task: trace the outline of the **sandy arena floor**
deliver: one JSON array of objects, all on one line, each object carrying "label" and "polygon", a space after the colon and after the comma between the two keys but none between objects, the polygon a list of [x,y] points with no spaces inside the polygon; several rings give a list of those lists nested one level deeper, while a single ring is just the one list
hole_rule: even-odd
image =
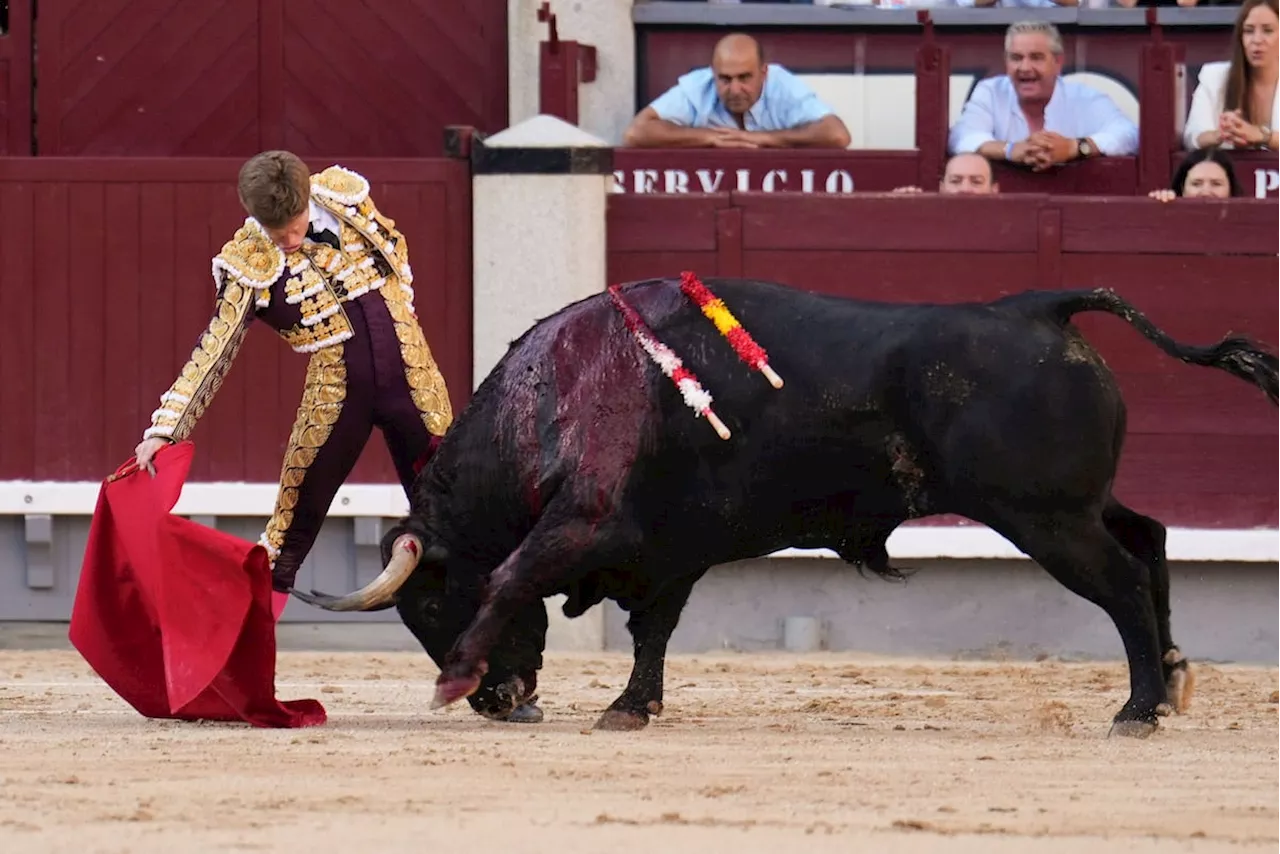
[{"label": "sandy arena floor", "polygon": [[1200,665],[1193,707],[1146,741],[1105,738],[1110,717],[1127,695],[1121,664],[904,661],[853,655],[722,654],[673,657],[668,665],[666,714],[642,733],[594,733],[589,727],[625,682],[629,655],[549,655],[541,691],[548,720],[540,725],[497,724],[478,718],[464,705],[428,712],[435,670],[425,655],[398,653],[280,653],[278,686],[281,699],[319,698],[331,716],[325,727],[287,731],[144,720],[109,691],[73,652],[0,652],[0,852],[16,852],[337,851],[347,854],[394,851],[595,852],[625,850],[668,852],[1067,852],[1276,851],[1278,840],[1277,668]]}]

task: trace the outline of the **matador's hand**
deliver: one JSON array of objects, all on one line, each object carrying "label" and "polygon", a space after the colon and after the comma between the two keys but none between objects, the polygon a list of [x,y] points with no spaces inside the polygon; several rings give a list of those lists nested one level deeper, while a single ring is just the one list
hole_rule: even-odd
[{"label": "matador's hand", "polygon": [[153,462],[155,454],[170,443],[166,440],[161,438],[151,438],[145,440],[135,447],[135,456],[139,467],[148,471],[153,477],[156,473]]}]

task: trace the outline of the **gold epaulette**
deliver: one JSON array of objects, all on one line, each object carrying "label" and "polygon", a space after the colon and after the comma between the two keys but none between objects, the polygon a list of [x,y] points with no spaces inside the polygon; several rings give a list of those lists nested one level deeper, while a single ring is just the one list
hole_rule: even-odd
[{"label": "gold epaulette", "polygon": [[286,258],[284,252],[276,246],[253,218],[248,218],[212,261],[212,271],[216,287],[220,289],[225,283],[233,282],[252,289],[258,294],[256,302],[259,307],[266,307],[269,299],[269,289],[285,272]]},{"label": "gold epaulette", "polygon": [[357,206],[368,197],[371,188],[366,178],[355,172],[340,166],[334,165],[311,177],[311,186],[313,194],[343,206]]},{"label": "gold epaulette", "polygon": [[395,220],[380,213],[370,197],[370,186],[367,179],[355,172],[336,165],[312,176],[312,197],[317,203],[354,228],[371,244],[388,263],[398,279],[403,297],[412,301],[412,270],[408,262],[408,251],[404,235],[396,228]]}]

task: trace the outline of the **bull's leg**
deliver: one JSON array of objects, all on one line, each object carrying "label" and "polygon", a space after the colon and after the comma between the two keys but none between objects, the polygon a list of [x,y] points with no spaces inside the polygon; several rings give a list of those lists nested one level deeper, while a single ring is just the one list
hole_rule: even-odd
[{"label": "bull's leg", "polygon": [[635,730],[647,726],[650,715],[660,715],[662,710],[665,657],[668,643],[695,582],[706,572],[704,571],[675,580],[650,604],[632,612],[627,625],[633,637],[634,651],[634,665],[626,688],[597,721],[594,728],[606,730]]},{"label": "bull's leg", "polygon": [[1098,519],[1083,517],[1013,517],[999,530],[1071,591],[1100,606],[1111,617],[1121,636],[1130,670],[1131,696],[1114,718],[1111,734],[1144,737],[1153,733],[1157,724],[1157,708],[1168,700],[1162,671],[1150,569],[1121,546]]},{"label": "bull's leg", "polygon": [[[536,704],[537,669],[541,666],[547,623],[543,602],[534,602],[514,620],[493,653],[493,668],[482,680],[478,690],[466,699],[478,714],[492,719],[518,723],[536,723],[543,719],[543,712]],[[396,597],[396,605],[404,623],[438,667],[443,667],[452,643],[466,627],[464,615],[472,610],[460,599],[449,600],[443,575],[419,568],[402,586]]]},{"label": "bull's leg", "polygon": [[559,582],[580,563],[599,526],[577,518],[566,518],[563,511],[557,513],[554,505],[549,507],[521,544],[490,574],[481,605],[467,629],[457,638],[443,665],[432,706],[439,707],[471,695],[479,688],[482,678],[488,671],[488,657],[511,619],[523,608],[555,593]]},{"label": "bull's leg", "polygon": [[1181,714],[1188,708],[1194,686],[1194,674],[1184,656],[1172,640],[1170,622],[1171,616],[1169,575],[1165,547],[1166,529],[1160,522],[1136,512],[1114,501],[1104,511],[1103,520],[1109,532],[1132,554],[1148,566],[1151,574],[1151,588],[1169,705],[1158,709],[1164,713],[1173,710]]}]

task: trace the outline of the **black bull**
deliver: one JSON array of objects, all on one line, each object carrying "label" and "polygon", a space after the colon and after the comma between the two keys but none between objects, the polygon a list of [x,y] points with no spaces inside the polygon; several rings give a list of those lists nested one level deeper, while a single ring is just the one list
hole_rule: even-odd
[{"label": "black bull", "polygon": [[294,595],[331,610],[373,609],[391,603],[440,668],[436,706],[467,696],[477,711],[499,717],[533,695],[547,628],[544,596],[567,594],[564,614],[573,618],[607,597],[629,612],[635,664],[626,688],[596,724],[608,728],[639,728],[662,709],[665,649],[694,584],[712,565],[760,556],[788,547],[828,548],[859,567],[892,577],[885,541],[900,522],[934,514],[959,514],[996,530],[1073,592],[1103,608],[1117,627],[1129,663],[1131,696],[1115,716],[1112,732],[1144,736],[1182,702],[1187,663],[1172,639],[1164,526],[1116,501],[1112,489],[1126,431],[1126,410],[1111,371],[1069,320],[1077,312],[1102,311],[1117,315],[1175,359],[1221,369],[1260,387],[1276,403],[1277,359],[1234,336],[1206,348],[1177,344],[1119,296],[1107,290],[1025,293],[986,303],[947,305],[886,304],[823,296],[757,280],[711,279],[707,284],[763,348],[785,385],[777,390],[742,360],[671,278],[627,284],[620,292],[714,396],[713,410],[732,431],[726,442],[694,412],[631,336],[607,294],[591,296],[539,322],[511,346],[456,421],[417,482],[411,512],[383,541],[388,560],[413,536],[418,549],[373,585],[341,599],[317,593]]}]

